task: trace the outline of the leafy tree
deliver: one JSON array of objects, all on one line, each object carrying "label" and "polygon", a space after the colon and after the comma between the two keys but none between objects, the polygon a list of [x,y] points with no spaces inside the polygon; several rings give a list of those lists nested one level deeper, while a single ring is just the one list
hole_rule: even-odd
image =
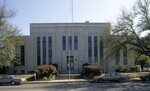
[{"label": "leafy tree", "polygon": [[18,44],[22,43],[21,42],[21,38],[19,37],[17,36],[19,36],[19,32],[18,28],[14,26],[8,22],[8,19],[12,18],[15,14],[15,11],[13,10],[8,10],[7,8],[7,4],[6,6],[5,0],[3,1],[4,0],[0,0],[0,67],[7,66],[9,66],[11,61],[12,62],[13,62],[17,60],[17,48]]},{"label": "leafy tree", "polygon": [[[106,49],[110,52],[109,50],[112,50],[112,53],[109,54],[112,55],[116,53],[116,50],[121,49],[125,49],[135,57],[139,54],[149,56],[150,52],[149,54],[148,50],[150,46],[150,1],[148,0],[137,0],[134,4],[132,8],[130,10],[126,9],[123,9],[121,13],[117,19],[116,23],[112,24],[112,36],[109,37],[112,37],[107,39],[109,42]],[[143,36],[140,36],[145,32],[147,32],[147,35]],[[112,39],[113,37],[113,41]]]},{"label": "leafy tree", "polygon": [[150,62],[150,58],[148,56],[144,55],[137,55],[136,57],[135,64],[142,66],[141,67],[142,72],[143,70],[143,68],[144,66],[149,64]]},{"label": "leafy tree", "polygon": [[136,66],[131,66],[131,72],[140,72],[141,71],[140,68],[141,68],[140,65],[134,65]]}]

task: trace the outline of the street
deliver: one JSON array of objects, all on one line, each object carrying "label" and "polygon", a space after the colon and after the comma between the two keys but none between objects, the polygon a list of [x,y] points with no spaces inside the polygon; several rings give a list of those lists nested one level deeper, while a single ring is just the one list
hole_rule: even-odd
[{"label": "street", "polygon": [[8,85],[4,85],[0,86],[0,91],[150,91],[150,82],[126,82],[122,83],[114,82],[96,83],[86,82],[76,82],[72,83],[53,83],[37,84],[25,84],[12,86]]}]

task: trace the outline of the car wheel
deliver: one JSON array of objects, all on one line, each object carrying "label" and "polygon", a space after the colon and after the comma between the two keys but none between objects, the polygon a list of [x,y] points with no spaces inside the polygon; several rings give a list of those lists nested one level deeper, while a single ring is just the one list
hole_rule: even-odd
[{"label": "car wheel", "polygon": [[11,81],[11,85],[15,85],[16,83],[13,81]]},{"label": "car wheel", "polygon": [[100,78],[100,79],[97,80],[98,83],[102,83],[104,80]]},{"label": "car wheel", "polygon": [[124,79],[123,78],[119,78],[118,81],[120,82],[124,82]]}]

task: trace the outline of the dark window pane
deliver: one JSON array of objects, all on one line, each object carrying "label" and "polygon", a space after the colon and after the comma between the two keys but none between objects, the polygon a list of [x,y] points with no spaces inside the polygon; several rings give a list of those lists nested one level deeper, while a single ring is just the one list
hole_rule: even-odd
[{"label": "dark window pane", "polygon": [[74,50],[78,50],[78,36],[74,36]]},{"label": "dark window pane", "polygon": [[100,36],[100,63],[102,66],[103,62],[103,38],[104,37]]},{"label": "dark window pane", "polygon": [[25,47],[23,46],[21,46],[21,57],[20,62],[21,60],[21,65],[25,65]]},{"label": "dark window pane", "polygon": [[120,62],[120,50],[118,49],[116,53],[116,64],[117,66]]},{"label": "dark window pane", "polygon": [[98,51],[97,40],[97,36],[94,36],[94,59],[95,63],[98,63]]},{"label": "dark window pane", "polygon": [[124,61],[124,65],[127,65],[128,64],[127,53],[127,49],[124,49],[123,51]]},{"label": "dark window pane", "polygon": [[48,56],[49,64],[52,64],[52,37],[48,37]]},{"label": "dark window pane", "polygon": [[68,46],[69,50],[72,50],[72,36],[69,36],[68,39]]},{"label": "dark window pane", "polygon": [[40,63],[41,59],[40,53],[41,54],[40,46],[41,48],[40,43],[40,37],[37,37],[37,65],[41,65],[41,61]]},{"label": "dark window pane", "polygon": [[62,36],[62,50],[66,50],[66,36]]},{"label": "dark window pane", "polygon": [[88,57],[89,61],[88,59],[89,63],[92,63],[92,36],[88,36],[88,55],[89,59]]},{"label": "dark window pane", "polygon": [[46,37],[43,37],[43,64],[46,64]]}]

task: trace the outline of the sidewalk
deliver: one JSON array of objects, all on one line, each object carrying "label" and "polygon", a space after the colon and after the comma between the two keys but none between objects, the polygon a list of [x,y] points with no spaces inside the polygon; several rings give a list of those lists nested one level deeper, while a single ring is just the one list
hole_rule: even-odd
[{"label": "sidewalk", "polygon": [[[91,82],[93,80],[91,79],[69,79],[71,80],[67,79],[64,79],[60,80],[56,80],[42,81],[27,81],[22,83],[25,84],[37,84],[50,83],[64,83],[77,82]],[[141,81],[140,78],[131,78],[130,81]]]},{"label": "sidewalk", "polygon": [[71,80],[67,79],[64,79],[60,80],[56,80],[42,81],[27,81],[22,83],[25,84],[34,84],[47,83],[64,83],[77,82],[89,82],[93,80],[89,79],[69,79]]}]

